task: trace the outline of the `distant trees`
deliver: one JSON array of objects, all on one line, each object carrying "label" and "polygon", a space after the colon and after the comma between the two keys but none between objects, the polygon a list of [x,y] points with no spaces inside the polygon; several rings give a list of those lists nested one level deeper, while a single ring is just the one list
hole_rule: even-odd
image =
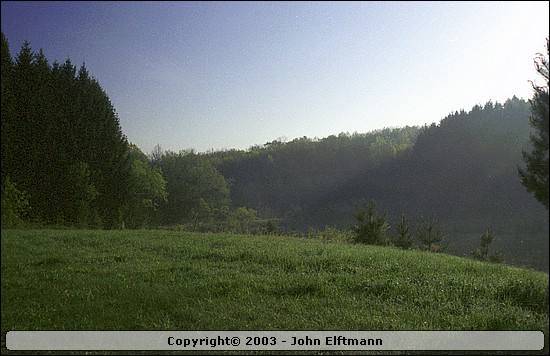
[{"label": "distant trees", "polygon": [[158,212],[167,201],[167,195],[166,182],[160,169],[153,166],[149,161],[146,155],[136,146],[131,143],[129,155],[131,163],[130,184],[130,199],[125,216],[125,225],[129,228],[139,228],[148,227],[155,224],[155,218]]},{"label": "distant trees", "polygon": [[[526,187],[528,191],[534,194],[536,199],[544,205],[548,210],[549,206],[549,101],[549,60],[539,53],[535,60],[535,66],[537,71],[543,78],[546,85],[539,86],[532,82],[532,86],[535,93],[532,99],[529,101],[531,105],[531,112],[530,123],[533,128],[537,130],[536,135],[531,134],[530,139],[532,146],[531,153],[523,151],[523,156],[527,167],[525,169],[518,168],[522,183]],[[550,54],[550,47],[549,40],[547,37],[547,54]]]},{"label": "distant trees", "polygon": [[414,215],[430,216],[436,213],[440,220],[476,220],[476,226],[464,225],[470,232],[482,230],[479,217],[490,215],[496,219],[504,219],[512,214],[534,215],[526,212],[535,209],[518,178],[517,166],[522,160],[522,152],[529,143],[530,126],[524,117],[529,115],[529,103],[514,96],[502,103],[489,102],[451,113],[437,124],[415,127],[376,130],[368,133],[343,133],[322,138],[301,137],[287,142],[274,141],[242,151],[235,150],[210,153],[206,155],[231,184],[231,200],[234,207],[246,206],[257,211],[260,217],[278,217],[283,228],[306,231],[308,227],[320,228],[327,225],[342,229],[355,223],[353,208],[364,196],[382,203],[390,210],[404,212],[408,217]]},{"label": "distant trees", "polygon": [[153,167],[160,169],[165,180],[168,199],[166,203],[161,205],[158,211],[156,223],[162,225],[172,225],[181,224],[193,229],[197,229],[208,224],[213,225],[226,220],[230,209],[230,201],[229,186],[226,180],[206,157],[191,151],[183,151],[176,153],[170,151],[164,152],[156,148],[152,157],[157,157]]},{"label": "distant trees", "polygon": [[[231,189],[232,202],[235,207],[246,206],[255,209],[263,217],[281,217],[286,227],[307,229],[306,219],[310,220],[314,214],[316,220],[322,219],[321,214],[338,218],[326,210],[328,205],[321,201],[335,189],[345,187],[352,179],[391,162],[395,158],[411,150],[420,129],[414,125],[401,128],[387,128],[365,133],[342,133],[321,138],[300,137],[288,142],[276,141],[268,142],[262,146],[254,146],[246,151],[224,151],[211,153],[207,155],[225,177],[232,182]],[[306,217],[302,215],[306,208],[315,211]]]}]

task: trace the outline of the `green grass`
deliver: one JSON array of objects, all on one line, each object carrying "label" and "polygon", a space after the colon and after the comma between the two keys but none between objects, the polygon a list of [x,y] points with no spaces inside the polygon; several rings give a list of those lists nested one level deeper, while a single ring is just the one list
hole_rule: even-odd
[{"label": "green grass", "polygon": [[1,251],[2,353],[10,353],[5,348],[5,333],[10,330],[542,330],[545,334],[545,350],[541,354],[548,354],[548,274],[504,265],[490,264],[448,255],[371,246],[334,243],[286,237],[258,237],[224,234],[209,234],[163,231],[21,230],[2,230]]}]

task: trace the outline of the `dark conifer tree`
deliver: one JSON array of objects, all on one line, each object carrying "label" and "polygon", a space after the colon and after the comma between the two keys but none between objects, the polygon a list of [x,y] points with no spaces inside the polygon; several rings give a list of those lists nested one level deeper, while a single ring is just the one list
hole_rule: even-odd
[{"label": "dark conifer tree", "polygon": [[34,56],[29,42],[25,41],[15,61],[12,82],[13,95],[12,99],[13,111],[10,120],[13,124],[12,130],[8,130],[9,140],[9,157],[1,164],[9,170],[8,176],[23,190],[30,194],[30,204],[33,209],[33,213],[37,213],[42,210],[37,207],[45,202],[40,195],[40,187],[35,183],[40,181],[40,177],[36,168],[38,158],[36,152],[37,147],[34,137],[36,133],[35,129],[38,121],[37,102],[34,98],[36,94],[36,87],[34,61]]},{"label": "dark conifer tree", "polygon": [[[535,93],[533,97],[530,101],[532,114],[530,118],[530,123],[533,128],[537,130],[536,135],[531,135],[530,140],[533,149],[531,153],[523,151],[523,156],[526,163],[526,170],[519,168],[519,174],[522,180],[522,184],[526,187],[528,191],[533,193],[538,201],[540,201],[548,210],[549,204],[549,60],[540,53],[535,60],[536,71],[542,76],[545,82],[543,86],[539,86],[532,82],[532,85]],[[549,40],[547,37],[547,52],[550,57],[550,47]]]},{"label": "dark conifer tree", "polygon": [[9,160],[13,157],[9,153],[13,149],[11,139],[13,135],[14,128],[13,117],[13,90],[12,86],[13,68],[13,64],[9,48],[8,42],[2,31],[1,34],[1,78],[0,82],[1,86],[1,160],[1,173],[2,183],[6,179],[9,166],[14,166]]}]

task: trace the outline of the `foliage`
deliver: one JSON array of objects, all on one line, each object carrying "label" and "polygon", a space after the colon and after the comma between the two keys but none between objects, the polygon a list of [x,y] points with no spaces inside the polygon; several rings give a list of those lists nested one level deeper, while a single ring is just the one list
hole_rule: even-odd
[{"label": "foliage", "polygon": [[240,207],[230,212],[228,220],[228,230],[231,232],[247,234],[251,232],[254,229],[258,222],[257,213],[254,209],[250,209],[245,207]]},{"label": "foliage", "polygon": [[131,198],[126,215],[126,227],[133,228],[140,228],[150,226],[154,218],[156,213],[167,200],[166,182],[160,169],[151,167],[147,160],[135,159],[132,161],[130,184],[130,192]]},{"label": "foliage", "polygon": [[282,232],[281,228],[279,227],[276,219],[266,219],[268,220],[264,220],[257,230],[256,234],[265,235],[274,235],[281,234]]},{"label": "foliage", "polygon": [[350,230],[340,230],[334,227],[328,226],[321,230],[310,227],[307,232],[307,238],[321,240],[324,242],[349,243],[354,241],[354,232]]},{"label": "foliage", "polygon": [[[543,78],[545,82],[543,86],[539,86],[532,82],[532,85],[535,93],[533,97],[530,101],[531,107],[530,125],[537,131],[535,135],[531,133],[530,140],[532,147],[532,152],[523,151],[523,155],[526,165],[526,170],[518,168],[522,183],[526,187],[528,191],[534,194],[536,199],[544,205],[548,210],[549,204],[549,122],[550,118],[549,103],[549,60],[539,53],[535,61],[535,66],[537,71]],[[550,55],[550,43],[548,37],[546,45],[548,55]]]},{"label": "foliage", "polygon": [[363,201],[360,206],[357,207],[354,215],[357,221],[357,225],[354,227],[355,237],[354,241],[358,243],[363,243],[373,245],[388,245],[390,241],[386,233],[386,232],[390,227],[385,211],[381,216],[376,209],[376,202],[372,199],[367,207],[366,201]]},{"label": "foliage", "polygon": [[164,150],[163,150],[161,145],[159,144],[158,144],[152,149],[154,150],[150,153],[149,158],[150,162],[155,166],[159,165],[162,158],[164,154]]},{"label": "foliage", "polygon": [[[436,213],[441,222],[461,221],[466,233],[477,233],[485,224],[476,227],[470,222],[487,220],[498,221],[503,231],[517,229],[513,222],[533,218],[548,226],[546,210],[538,208],[518,179],[517,164],[522,161],[522,151],[529,143],[530,125],[524,118],[529,115],[529,104],[515,96],[503,102],[489,102],[474,106],[469,110],[453,111],[439,122],[424,126],[377,130],[367,133],[343,133],[322,138],[301,137],[288,142],[276,141],[251,147],[247,150],[228,150],[206,154],[230,183],[232,207],[246,206],[258,211],[259,217],[280,217],[281,227],[291,230],[307,231],[308,227],[319,228],[329,225],[342,230],[355,223],[352,209],[365,197],[375,199],[389,210],[402,212],[407,216],[431,215]],[[411,226],[418,222],[410,220]]]},{"label": "foliage", "polygon": [[92,207],[95,199],[98,198],[99,194],[92,181],[88,164],[84,162],[77,162],[68,168],[66,179],[67,184],[66,195],[63,200],[65,203],[63,207],[63,217],[81,227],[89,227],[87,226],[98,227],[95,223],[99,221],[97,211]]},{"label": "foliage", "polygon": [[30,211],[29,201],[28,196],[25,192],[18,189],[16,184],[7,177],[2,181],[1,204],[1,227],[6,228],[16,227],[22,222],[22,218]]},{"label": "foliage", "polygon": [[161,158],[153,165],[161,171],[166,183],[168,199],[166,203],[161,205],[157,215],[157,223],[161,225],[168,225],[183,224],[197,227],[205,223],[209,224],[226,220],[229,212],[230,200],[228,183],[210,161],[203,156],[192,151],[183,151],[179,153],[169,152],[163,152]]},{"label": "foliage", "polygon": [[422,248],[434,252],[440,252],[444,251],[445,247],[441,243],[446,234],[437,229],[436,223],[437,225],[436,217],[434,216],[426,220],[422,216],[422,223],[417,229],[416,234],[416,238],[423,244]]},{"label": "foliage", "polygon": [[[309,225],[303,222],[315,216],[315,225],[322,226],[326,225],[323,218],[317,218],[314,214],[331,215],[327,210],[330,204],[323,204],[322,199],[334,189],[344,186],[354,177],[389,162],[396,157],[410,150],[414,144],[419,128],[407,126],[403,128],[388,128],[365,133],[342,133],[321,139],[304,137],[297,138],[289,142],[277,140],[265,144],[251,147],[248,151],[230,150],[209,153],[208,157],[217,166],[224,177],[232,182],[231,191],[231,198],[234,207],[245,206],[253,208],[263,217],[278,217],[282,219],[284,228],[295,227],[305,231]],[[332,221],[330,225],[338,225]]]}]

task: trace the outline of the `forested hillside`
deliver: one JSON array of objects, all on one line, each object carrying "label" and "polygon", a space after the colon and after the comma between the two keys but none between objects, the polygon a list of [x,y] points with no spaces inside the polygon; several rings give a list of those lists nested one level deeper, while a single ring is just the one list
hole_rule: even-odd
[{"label": "forested hillside", "polygon": [[384,208],[396,214],[419,215],[437,214],[440,219],[473,220],[485,220],[495,218],[527,217],[532,214],[545,213],[544,208],[522,187],[516,168],[522,165],[521,150],[527,148],[530,129],[528,122],[529,108],[525,101],[514,98],[503,104],[487,103],[484,107],[476,106],[469,112],[461,111],[449,115],[437,125],[433,124],[422,129],[412,150],[363,174],[359,172],[351,181],[337,191],[329,193],[314,205],[321,207],[330,201],[333,205],[353,203],[362,198],[375,199]]},{"label": "forested hillside", "polygon": [[321,139],[300,138],[289,142],[274,141],[261,146],[252,147],[246,152],[223,152],[211,154],[215,158],[219,158],[219,168],[222,174],[232,182],[231,197],[234,206],[245,206],[258,210],[262,216],[288,219],[298,214],[310,204],[324,196],[331,191],[340,189],[355,177],[391,161],[412,148],[419,131],[419,127],[407,127],[396,129],[385,129],[363,134],[356,133],[351,135],[345,133]]},{"label": "forested hillside", "polygon": [[[231,194],[233,205],[251,207],[268,216],[284,218],[289,228],[294,223],[297,228],[312,225],[336,225],[343,227],[352,221],[351,206],[363,199],[375,199],[382,207],[397,213],[431,214],[457,219],[486,217],[485,213],[501,216],[526,210],[543,211],[521,185],[516,168],[522,165],[521,151],[528,147],[529,127],[529,103],[513,97],[503,104],[486,103],[484,107],[476,106],[469,112],[463,110],[449,115],[438,124],[422,127],[411,127],[379,130],[366,134],[343,134],[315,140],[304,137],[287,143],[276,141],[252,148],[246,152],[216,152],[211,155],[217,157],[220,170],[224,176],[232,181]],[[305,218],[310,220],[302,226],[298,223]],[[301,216],[296,222],[294,216]]]},{"label": "forested hillside", "polygon": [[522,185],[518,173],[518,166],[523,166],[522,149],[529,149],[529,103],[515,97],[502,104],[488,102],[483,106],[477,105],[468,112],[463,110],[452,113],[436,124],[419,128],[387,129],[365,134],[342,134],[319,140],[303,138],[286,143],[275,142],[227,157],[220,164],[220,171],[232,182],[231,193],[234,206],[249,206],[268,216],[280,218],[280,224],[288,229],[304,230],[311,227],[335,226],[342,229],[350,228],[354,223],[353,208],[363,200],[375,200],[381,210],[386,210],[391,224],[395,225],[403,213],[413,225],[421,221],[421,217],[436,216],[447,236],[447,241],[454,252],[468,254],[479,242],[479,237],[485,228],[493,229],[497,237],[494,245],[510,260],[530,261],[531,265],[548,266],[548,248],[548,212]]},{"label": "forested hillside", "polygon": [[494,247],[504,254],[506,260],[548,271],[548,212],[521,184],[517,168],[524,166],[522,150],[530,150],[530,103],[514,97],[503,103],[488,103],[452,113],[438,123],[420,127],[386,128],[366,133],[342,133],[324,138],[303,137],[287,142],[277,140],[243,150],[228,150],[202,153],[186,150],[178,152],[164,151],[160,144],[149,154],[144,153],[123,135],[116,112],[107,95],[83,64],[79,70],[69,61],[50,64],[42,51],[33,52],[29,43],[24,43],[15,59],[11,57],[6,39],[2,33],[2,140],[2,227],[12,227],[21,222],[35,226],[47,225],[98,228],[177,227],[181,229],[250,232],[254,226],[264,232],[306,232],[312,228],[320,229],[328,226],[343,230],[351,229],[355,225],[354,208],[363,201],[374,200],[381,211],[386,211],[392,234],[401,216],[405,215],[413,228],[425,218],[437,217],[450,252],[467,255],[479,245],[479,237],[488,227],[495,233]]}]

